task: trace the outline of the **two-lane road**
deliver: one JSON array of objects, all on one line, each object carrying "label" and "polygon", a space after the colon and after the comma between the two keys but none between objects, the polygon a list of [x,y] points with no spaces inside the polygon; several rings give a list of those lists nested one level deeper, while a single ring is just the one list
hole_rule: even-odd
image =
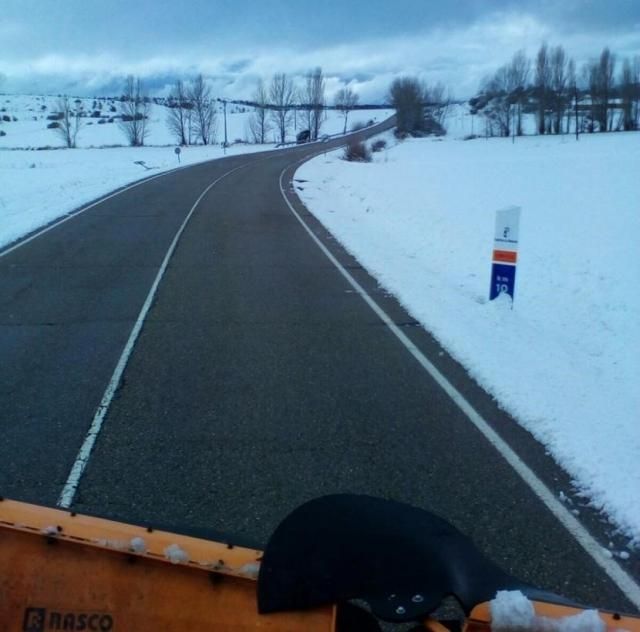
[{"label": "two-lane road", "polygon": [[[390,328],[309,234],[313,233],[423,356],[430,358],[462,396],[512,444],[547,483],[562,475],[529,436],[516,427],[392,298],[311,218],[290,190],[295,163],[313,152],[339,144],[333,143],[215,161],[172,173],[112,198],[0,258],[0,400],[1,404],[0,487],[4,495],[52,505],[59,499],[119,362],[122,374],[107,401],[103,425],[71,500],[75,509],[146,523],[180,524],[230,533],[260,545],[285,513],[307,499],[329,492],[360,492],[390,497],[434,510],[468,533],[494,560],[524,578],[585,602],[632,610],[629,600],[470,420],[461,407]],[[166,255],[181,227],[185,227],[169,259]],[[193,207],[207,186],[221,178]],[[132,339],[136,321],[141,331]]]}]

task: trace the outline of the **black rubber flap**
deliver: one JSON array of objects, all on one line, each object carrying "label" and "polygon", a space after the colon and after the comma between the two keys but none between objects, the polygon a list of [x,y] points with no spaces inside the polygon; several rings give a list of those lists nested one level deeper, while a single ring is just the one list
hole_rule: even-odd
[{"label": "black rubber flap", "polygon": [[435,609],[446,595],[455,595],[467,613],[478,603],[494,598],[497,590],[523,588],[523,584],[507,575],[478,551],[470,540],[446,521],[427,511],[393,501],[366,496],[345,494],[327,496],[307,502],[293,512],[279,525],[265,548],[258,583],[258,606],[261,613],[302,609],[358,598],[366,600],[379,618],[391,621],[419,620]]}]

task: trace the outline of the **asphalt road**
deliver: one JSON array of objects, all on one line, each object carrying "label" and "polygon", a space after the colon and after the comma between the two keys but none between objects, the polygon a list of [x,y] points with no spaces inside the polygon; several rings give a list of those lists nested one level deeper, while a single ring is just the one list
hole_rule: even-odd
[{"label": "asphalt road", "polygon": [[[289,199],[313,231],[378,304],[551,489],[570,489],[570,482],[539,445],[495,404],[409,315],[306,211],[292,193],[291,178],[297,161],[338,141],[325,145],[298,147],[275,153],[232,157],[174,172],[113,197],[0,258],[0,490],[4,496],[51,505],[57,502],[100,402],[169,247],[195,201],[213,181],[236,168],[203,197],[182,233],[134,346],[73,501],[73,509],[146,524],[181,525],[231,534],[234,540],[262,545],[279,520],[300,502],[328,492],[359,492],[392,498],[428,508],[453,522],[499,564],[526,580],[586,603],[632,611],[633,606],[370,308],[314,242],[290,210],[280,190],[281,173]],[[584,509],[581,520],[603,544],[610,537],[597,515]],[[638,576],[637,562],[630,561],[627,569]]]}]

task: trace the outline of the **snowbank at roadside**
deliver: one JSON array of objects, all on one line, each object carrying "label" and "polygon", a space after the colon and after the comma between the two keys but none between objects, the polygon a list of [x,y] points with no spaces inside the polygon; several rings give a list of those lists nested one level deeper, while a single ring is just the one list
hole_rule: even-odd
[{"label": "snowbank at roadside", "polygon": [[[343,162],[340,151],[315,159],[300,168],[295,176],[308,181],[299,194],[309,208],[356,257],[466,366],[472,376],[545,445],[576,481],[576,486],[633,538],[640,543],[640,387],[640,210],[640,180],[636,169],[640,161],[640,133],[583,135],[579,142],[563,137],[479,140],[409,140],[374,155],[372,164]],[[506,300],[488,301],[495,210],[514,205],[521,206],[520,247],[514,310]]]}]

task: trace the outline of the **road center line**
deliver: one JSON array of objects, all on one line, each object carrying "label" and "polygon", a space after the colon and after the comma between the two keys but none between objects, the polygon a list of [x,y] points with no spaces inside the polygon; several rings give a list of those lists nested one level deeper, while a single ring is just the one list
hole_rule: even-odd
[{"label": "road center line", "polygon": [[138,316],[93,418],[91,425],[80,449],[56,505],[62,508],[69,508],[73,501],[81,478],[91,455],[92,450],[102,427],[103,422],[143,326],[144,322],[154,300],[156,293],[181,236],[198,205],[210,190],[223,179],[237,171],[257,161],[252,160],[226,172],[207,186],[194,203],[175,235],[169,247]]},{"label": "road center line", "polygon": [[[389,329],[429,375],[438,384],[465,415],[516,472],[520,477],[596,563],[635,606],[640,610],[640,587],[634,580],[615,560],[608,557],[603,548],[596,540],[533,471],[499,435],[468,401],[428,359],[422,352],[400,329],[385,312],[333,255],[295,209],[287,197],[283,185],[283,175],[293,165],[289,165],[280,173],[279,182],[280,191],[291,212],[320,249],[333,264],[352,287]],[[301,163],[314,156],[308,156],[294,164]]]}]

